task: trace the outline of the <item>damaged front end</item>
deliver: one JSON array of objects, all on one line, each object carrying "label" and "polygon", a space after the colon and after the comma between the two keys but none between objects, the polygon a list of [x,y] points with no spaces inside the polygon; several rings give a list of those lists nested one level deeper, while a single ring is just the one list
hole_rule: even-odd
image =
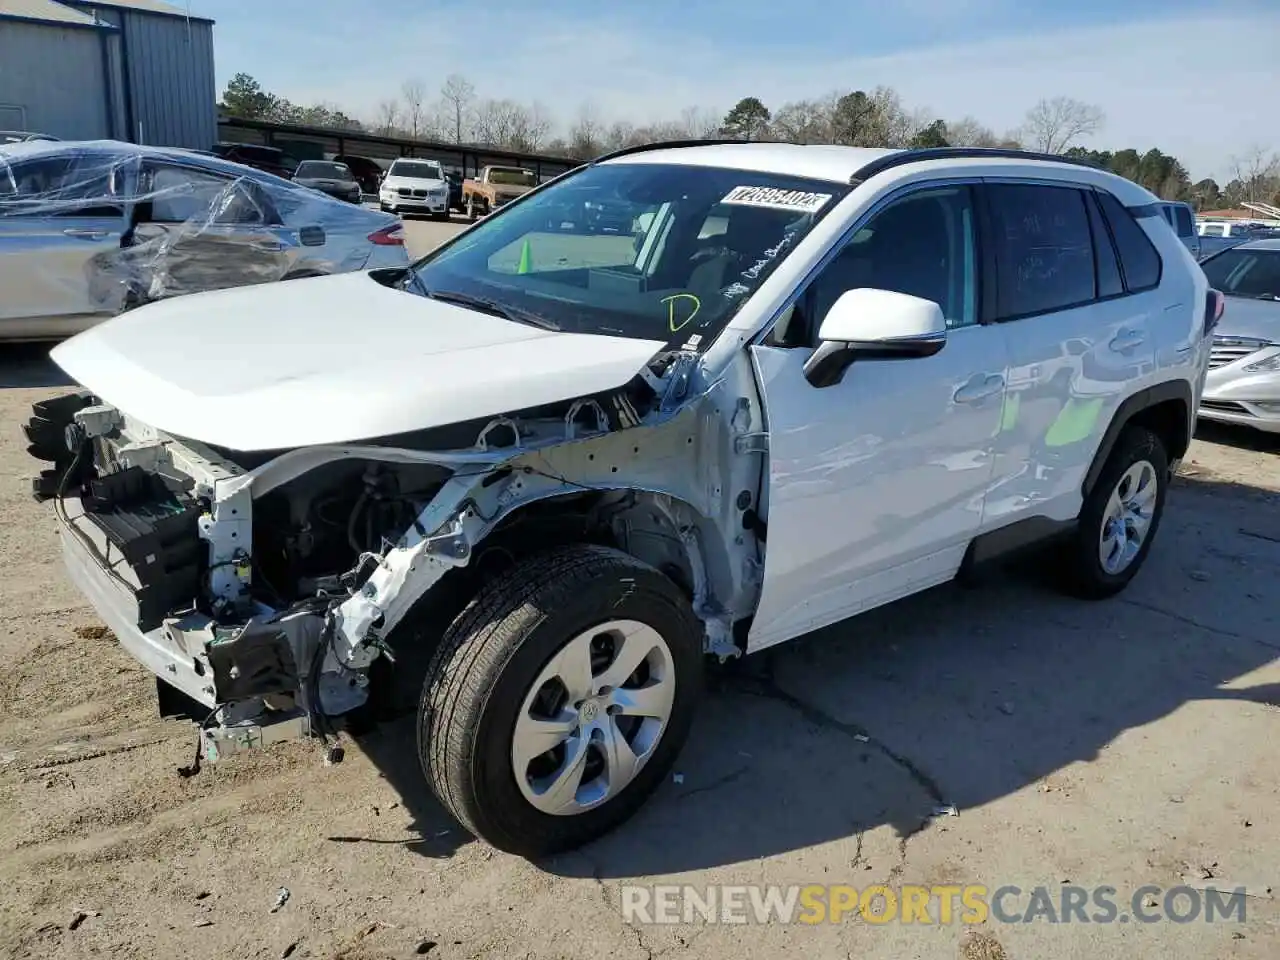
[{"label": "damaged front end", "polygon": [[662,571],[683,588],[706,627],[706,650],[724,657],[738,654],[731,629],[755,607],[764,555],[753,525],[766,446],[754,379],[745,363],[703,390],[690,387],[697,357],[674,351],[659,357],[627,386],[602,394],[384,439],[247,454],[160,432],[85,391],[37,403],[26,429],[31,454],[49,465],[32,484],[36,499],[51,500],[57,513],[64,560],[72,578],[125,648],[159,678],[162,711],[201,718],[202,753],[209,760],[283,739],[332,732],[336,721],[380,697],[371,667],[439,639],[412,617],[429,593],[447,615],[459,612],[482,584],[532,552],[573,541],[615,545]]}]

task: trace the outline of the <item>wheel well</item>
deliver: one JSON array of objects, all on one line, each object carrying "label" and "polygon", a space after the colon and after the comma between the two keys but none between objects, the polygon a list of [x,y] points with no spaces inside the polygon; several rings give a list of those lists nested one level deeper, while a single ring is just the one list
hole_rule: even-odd
[{"label": "wheel well", "polygon": [[1186,454],[1190,442],[1189,413],[1186,402],[1180,398],[1164,400],[1141,410],[1130,418],[1129,423],[1141,426],[1153,432],[1161,440],[1170,461],[1178,460]]},{"label": "wheel well", "polygon": [[1183,379],[1163,383],[1140,391],[1123,402],[1106,430],[1082,485],[1082,494],[1088,496],[1102,471],[1123,429],[1131,424],[1142,426],[1156,434],[1164,445],[1171,463],[1183,457],[1187,451],[1191,438],[1192,393],[1190,384]]},{"label": "wheel well", "polygon": [[390,707],[392,716],[412,708],[427,664],[446,629],[488,583],[528,557],[558,547],[586,544],[614,547],[654,567],[668,577],[692,603],[703,570],[694,571],[680,534],[668,513],[659,506],[654,495],[635,491],[589,491],[561,495],[530,503],[509,514],[473,550],[472,561],[445,574],[417,603],[386,639],[397,657],[394,670],[381,657],[373,662],[371,700]]}]

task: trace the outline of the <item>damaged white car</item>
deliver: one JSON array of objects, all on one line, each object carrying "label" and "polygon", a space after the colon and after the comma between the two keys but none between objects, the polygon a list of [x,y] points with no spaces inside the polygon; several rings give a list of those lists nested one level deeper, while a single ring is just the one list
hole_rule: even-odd
[{"label": "damaged white car", "polygon": [[[1054,536],[1063,575],[1078,593],[1099,598],[1121,590],[1142,564],[1159,524],[1171,467],[1185,453],[1221,302],[1142,188],[1092,167],[1010,151],[894,151],[744,143],[659,146],[617,153],[534,190],[410,267],[189,296],[143,307],[63,343],[51,355],[84,391],[37,404],[27,431],[32,455],[49,462],[34,491],[55,504],[68,571],[127,650],[157,675],[165,711],[198,704],[206,758],[295,736],[331,734],[342,720],[393,702],[406,678],[417,684],[421,768],[444,805],[472,832],[504,850],[537,856],[597,838],[632,814],[668,772],[691,726],[704,657],[751,653],[952,578],[983,559]],[[601,201],[635,213],[631,232],[564,231],[564,210]]]}]

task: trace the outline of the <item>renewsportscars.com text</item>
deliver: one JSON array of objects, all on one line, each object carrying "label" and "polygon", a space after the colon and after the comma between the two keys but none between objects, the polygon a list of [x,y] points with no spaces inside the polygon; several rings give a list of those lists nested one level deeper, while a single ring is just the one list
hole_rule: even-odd
[{"label": "renewsportscars.com text", "polygon": [[992,889],[982,885],[874,885],[859,889],[849,885],[735,886],[624,885],[621,889],[621,911],[625,922],[639,924],[825,924],[855,920],[876,924],[980,924],[991,921],[999,923],[1143,923],[1244,922],[1246,914],[1246,889],[1223,890],[1148,885],[1123,893],[1111,886],[1088,887],[1067,884],[1024,888],[1008,884]]}]

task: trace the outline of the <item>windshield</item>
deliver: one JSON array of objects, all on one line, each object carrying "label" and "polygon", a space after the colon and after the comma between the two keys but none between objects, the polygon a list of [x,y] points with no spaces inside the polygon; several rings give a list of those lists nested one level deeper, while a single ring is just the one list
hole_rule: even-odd
[{"label": "windshield", "polygon": [[305,161],[300,163],[295,173],[295,177],[303,179],[309,178],[351,180],[353,177],[349,168],[343,164],[331,162],[311,161]]},{"label": "windshield", "polygon": [[444,177],[442,168],[438,163],[422,161],[406,161],[398,160],[392,166],[389,172],[391,176],[403,177],[414,179],[442,180]]},{"label": "windshield", "polygon": [[1258,299],[1280,299],[1280,249],[1247,249],[1235,248],[1221,253],[1202,262],[1201,266],[1211,286],[1227,295]]},{"label": "windshield", "polygon": [[799,177],[685,165],[608,163],[587,168],[491,216],[415,266],[419,292],[459,295],[495,304],[514,314],[566,331],[666,341],[671,347],[705,348],[797,242],[850,190],[849,185]]},{"label": "windshield", "polygon": [[531,171],[518,168],[510,168],[490,167],[488,174],[488,182],[499,185],[536,186],[538,182],[536,175]]}]

